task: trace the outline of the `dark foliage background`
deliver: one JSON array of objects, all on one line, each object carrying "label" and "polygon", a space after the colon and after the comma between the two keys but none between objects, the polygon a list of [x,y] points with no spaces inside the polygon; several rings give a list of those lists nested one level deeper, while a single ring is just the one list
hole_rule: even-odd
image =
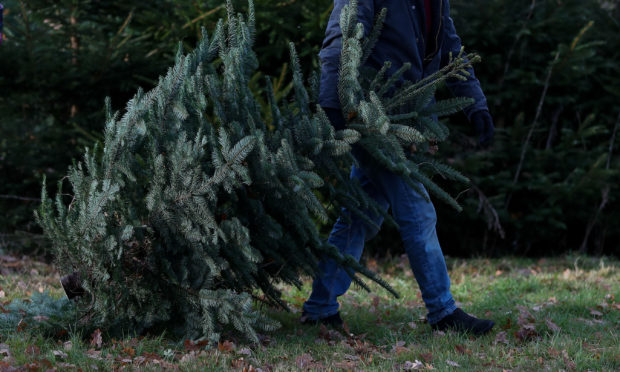
[{"label": "dark foliage background", "polygon": [[[547,255],[579,250],[593,254],[619,254],[620,214],[618,206],[619,156],[612,149],[612,138],[618,126],[620,94],[618,63],[620,48],[620,5],[614,0],[452,0],[452,14],[464,45],[484,58],[476,70],[486,92],[497,127],[497,140],[491,151],[477,151],[470,127],[463,116],[452,117],[452,141],[439,153],[474,180],[470,190],[453,190],[466,209],[455,215],[451,209],[436,202],[439,216],[438,229],[445,253],[452,255]],[[49,186],[64,175],[68,164],[79,155],[83,147],[101,139],[104,97],[111,96],[114,107],[119,110],[139,86],[149,89],[172,62],[179,39],[187,50],[195,44],[202,26],[212,30],[215,21],[225,14],[222,0],[137,2],[5,0],[5,39],[0,49],[0,211],[0,249],[12,249],[27,253],[45,253],[45,245],[31,215],[40,191],[41,176],[47,175]],[[288,93],[288,40],[296,43],[307,76],[318,67],[317,56],[331,5],[331,0],[257,0],[257,52],[263,72],[272,76],[279,99]],[[385,228],[367,249],[371,255],[400,254],[399,234],[392,228]],[[246,1],[235,1],[236,8],[242,11]]]}]

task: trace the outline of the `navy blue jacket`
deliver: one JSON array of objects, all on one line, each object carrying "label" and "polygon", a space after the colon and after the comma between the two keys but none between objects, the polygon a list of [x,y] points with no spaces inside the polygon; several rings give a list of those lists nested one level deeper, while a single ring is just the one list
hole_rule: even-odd
[{"label": "navy blue jacket", "polygon": [[[358,20],[364,25],[366,34],[370,32],[376,15],[383,7],[388,9],[383,29],[367,64],[378,71],[388,59],[392,64],[388,74],[394,73],[406,62],[410,62],[412,67],[402,78],[415,82],[435,72],[448,63],[450,51],[456,56],[461,48],[461,41],[457,34],[452,20],[450,16],[448,0],[431,0],[432,7],[431,34],[425,39],[425,23],[424,0],[358,0]],[[337,86],[342,37],[339,21],[341,10],[348,0],[334,0],[334,8],[329,20],[324,41],[319,55],[321,63],[321,79],[319,103],[323,108],[340,109]],[[467,81],[449,80],[446,84],[455,96],[473,98],[476,102],[463,109],[469,120],[476,111],[488,110],[485,97],[473,70],[468,70],[471,74]]]}]

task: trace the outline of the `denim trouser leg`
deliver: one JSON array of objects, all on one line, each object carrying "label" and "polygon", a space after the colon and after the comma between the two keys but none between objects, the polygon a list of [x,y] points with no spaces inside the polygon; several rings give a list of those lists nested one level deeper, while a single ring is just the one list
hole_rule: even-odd
[{"label": "denim trouser leg", "polygon": [[[422,292],[422,296],[428,311],[428,320],[432,325],[454,311],[456,307],[449,289],[450,283],[444,258],[435,231],[436,216],[434,206],[404,182],[399,176],[387,171],[354,168],[351,176],[359,179],[368,194],[387,208],[388,204],[392,206],[392,214],[399,225],[405,249],[410,261],[411,268]],[[325,260],[320,263],[321,274],[314,279],[311,297],[304,303],[303,308],[310,318],[317,319],[335,314],[338,310],[337,297],[345,293],[352,281],[346,272],[331,260]],[[341,252],[350,254],[358,260],[361,256],[365,240],[372,238],[377,232],[376,228],[368,227],[358,218],[351,216],[351,223],[347,224],[341,217],[337,220],[328,241],[338,247]],[[379,226],[382,221],[380,217],[371,217]],[[426,192],[420,183],[419,187]]]},{"label": "denim trouser leg", "polygon": [[[450,281],[445,261],[437,236],[435,227],[437,218],[433,204],[405,183],[402,178],[388,171],[378,171],[377,176],[372,178],[378,188],[384,191],[392,210],[392,214],[399,227],[405,251],[407,253],[412,270],[420,288],[428,312],[427,319],[432,324],[437,322],[447,315],[451,314],[456,308],[455,302],[450,291]],[[422,184],[417,184],[421,189],[429,196]]]},{"label": "denim trouser leg", "polygon": [[[327,317],[338,312],[339,305],[336,298],[345,293],[351,285],[352,280],[346,272],[336,263],[330,259],[323,259],[319,264],[320,274],[313,280],[312,292],[309,298],[303,305],[303,309],[311,318],[316,319]],[[347,214],[350,219],[349,224],[344,217],[338,218],[327,241],[340,249],[340,253],[349,254],[359,261],[362,253],[365,241],[375,236],[379,230],[375,227],[367,225],[363,220],[343,209],[342,214]],[[353,167],[350,178],[357,178],[368,195],[372,197],[386,209],[388,205],[387,201],[373,185],[359,167]],[[383,216],[369,216],[379,227],[383,221]]]}]

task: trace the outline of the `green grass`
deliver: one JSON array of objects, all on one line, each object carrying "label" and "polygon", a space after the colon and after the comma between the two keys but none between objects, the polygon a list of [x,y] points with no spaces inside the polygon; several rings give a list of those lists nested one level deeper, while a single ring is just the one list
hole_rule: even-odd
[{"label": "green grass", "polygon": [[[0,370],[9,365],[18,367],[95,370],[125,369],[148,370],[174,369],[185,370],[244,370],[283,371],[306,370],[350,370],[379,371],[421,368],[441,370],[586,371],[620,371],[620,303],[620,280],[619,261],[610,258],[565,257],[536,260],[520,259],[448,259],[454,297],[466,311],[495,320],[496,326],[490,335],[477,338],[453,333],[433,333],[424,321],[425,311],[417,285],[404,258],[387,263],[370,262],[403,296],[395,300],[385,291],[372,284],[373,294],[354,287],[342,298],[342,313],[350,333],[317,327],[301,326],[297,320],[302,304],[310,290],[310,280],[306,281],[303,289],[284,288],[285,299],[294,311],[290,313],[267,309],[272,316],[283,324],[279,330],[265,336],[260,345],[247,345],[231,336],[227,338],[234,343],[204,350],[198,346],[154,336],[113,340],[104,335],[101,347],[90,344],[91,336],[70,332],[50,338],[35,334],[27,329],[0,334]],[[60,296],[58,276],[50,266],[25,260],[21,266],[10,268],[12,274],[0,276],[0,288],[4,293],[3,304],[37,291],[50,290],[53,295]]]}]

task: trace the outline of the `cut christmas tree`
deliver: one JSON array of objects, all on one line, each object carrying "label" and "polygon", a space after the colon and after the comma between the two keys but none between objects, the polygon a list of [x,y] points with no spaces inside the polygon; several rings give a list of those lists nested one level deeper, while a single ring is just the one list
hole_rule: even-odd
[{"label": "cut christmas tree", "polygon": [[[49,199],[44,185],[37,218],[54,247],[58,265],[64,272],[77,272],[85,294],[79,297],[78,306],[85,322],[100,327],[140,331],[163,327],[184,338],[218,340],[223,329],[234,329],[256,342],[257,331],[273,329],[278,325],[253,307],[253,300],[287,308],[276,285],[283,283],[301,286],[303,277],[316,275],[321,257],[336,259],[360,286],[366,287],[358,272],[397,295],[382,279],[349,256],[343,256],[320,235],[316,223],[330,220],[324,201],[336,208],[344,207],[361,216],[383,212],[348,175],[352,164],[351,145],[357,144],[370,154],[376,163],[401,175],[415,188],[420,181],[434,194],[457,207],[457,203],[437,186],[418,164],[429,160],[408,151],[413,145],[422,150],[431,141],[446,139],[446,128],[431,117],[452,112],[469,103],[464,98],[429,104],[437,85],[449,78],[462,78],[474,57],[459,55],[441,72],[423,81],[392,89],[399,77],[364,68],[363,60],[371,50],[380,26],[366,40],[356,15],[356,0],[342,11],[343,44],[340,93],[343,109],[350,119],[346,130],[335,131],[319,106],[314,107],[301,75],[295,51],[291,46],[294,90],[290,101],[276,102],[269,79],[265,80],[270,115],[263,115],[257,98],[249,88],[249,80],[259,66],[252,50],[255,20],[251,1],[247,16],[235,14],[229,1],[227,22],[220,21],[210,38],[206,33],[196,49],[188,55],[178,52],[175,64],[151,92],[139,91],[128,103],[123,116],[112,112],[108,101],[103,149],[86,150],[83,161],[69,169],[70,197],[60,183],[55,201]],[[463,181],[463,177],[445,165],[435,163],[432,172]]]}]

